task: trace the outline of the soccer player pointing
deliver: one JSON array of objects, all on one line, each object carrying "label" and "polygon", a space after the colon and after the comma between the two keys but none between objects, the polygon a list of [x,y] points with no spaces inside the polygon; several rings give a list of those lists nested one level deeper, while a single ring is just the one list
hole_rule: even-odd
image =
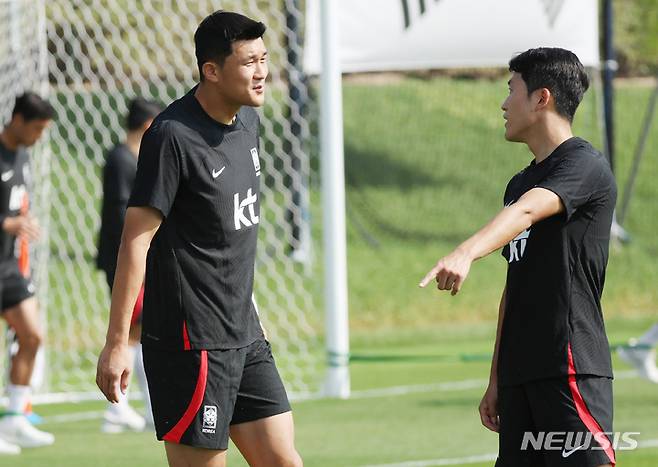
[{"label": "soccer player pointing", "polygon": [[[573,116],[588,86],[588,79],[582,64],[572,52],[558,48],[539,48],[526,51],[510,60],[509,94],[502,106],[507,141],[526,143],[535,159],[508,183],[504,198],[505,207],[489,223],[436,264],[420,283],[423,288],[435,278],[439,289],[458,293],[473,262],[504,246],[502,253],[508,263],[507,278],[500,305],[498,327],[489,384],[479,408],[482,424],[499,434],[499,455],[496,466],[607,466],[616,464],[609,434],[612,430],[612,368],[600,303],[608,257],[610,230],[616,198],[616,185],[607,160],[587,142],[573,135],[571,127]],[[524,436],[540,432],[563,434],[564,446],[557,449],[524,444]]]},{"label": "soccer player pointing", "polygon": [[116,401],[127,386],[129,371],[128,335],[132,310],[145,275],[142,340],[144,360],[158,439],[163,440],[170,466],[224,466],[229,435],[251,466],[302,466],[302,462],[294,446],[293,421],[288,400],[269,346],[262,333],[252,295],[257,234],[260,217],[259,200],[260,165],[258,161],[259,117],[252,107],[262,106],[268,69],[263,24],[236,13],[218,11],[203,19],[194,36],[201,83],[159,115],[145,134],[141,144],[134,187],[126,215],[112,295],[109,326],[105,346],[98,361],[97,384],[109,401]]}]

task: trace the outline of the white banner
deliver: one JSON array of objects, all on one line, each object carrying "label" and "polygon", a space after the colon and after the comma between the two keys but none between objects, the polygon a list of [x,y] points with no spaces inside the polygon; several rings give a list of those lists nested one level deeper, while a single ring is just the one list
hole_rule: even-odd
[{"label": "white banner", "polygon": [[[565,48],[574,52],[586,66],[597,66],[599,62],[598,0],[326,0],[339,2],[338,28],[341,47],[340,54],[343,72],[431,69],[465,67],[506,67],[512,56],[530,48],[544,46]],[[321,66],[319,0],[307,0],[305,70],[311,74],[319,73]]]}]

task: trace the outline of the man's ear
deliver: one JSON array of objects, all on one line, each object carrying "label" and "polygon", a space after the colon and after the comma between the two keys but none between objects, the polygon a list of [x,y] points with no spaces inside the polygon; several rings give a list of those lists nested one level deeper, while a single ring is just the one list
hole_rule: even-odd
[{"label": "man's ear", "polygon": [[548,106],[552,99],[552,95],[551,91],[547,88],[541,88],[536,91],[536,104],[537,110],[542,109]]},{"label": "man's ear", "polygon": [[214,83],[218,82],[220,78],[219,75],[220,69],[219,65],[213,62],[205,62],[202,66],[202,71],[204,78],[209,81]]},{"label": "man's ear", "polygon": [[19,127],[22,127],[25,123],[25,119],[23,115],[19,113],[16,113],[13,117],[12,119],[14,124]]}]

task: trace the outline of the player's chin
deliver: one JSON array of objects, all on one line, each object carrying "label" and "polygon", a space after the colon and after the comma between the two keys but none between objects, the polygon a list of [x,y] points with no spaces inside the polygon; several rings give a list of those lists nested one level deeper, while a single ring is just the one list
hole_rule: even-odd
[{"label": "player's chin", "polygon": [[508,128],[507,129],[506,127],[504,136],[507,141],[512,142],[518,142],[520,141],[515,133],[513,132]]},{"label": "player's chin", "polygon": [[252,91],[249,95],[249,101],[248,105],[255,107],[259,107],[263,105],[265,100],[265,95],[264,91]]}]

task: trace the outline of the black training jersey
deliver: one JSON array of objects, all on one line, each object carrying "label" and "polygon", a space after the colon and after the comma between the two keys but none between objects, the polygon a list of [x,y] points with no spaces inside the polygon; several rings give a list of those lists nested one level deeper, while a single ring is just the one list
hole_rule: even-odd
[{"label": "black training jersey", "polygon": [[[600,302],[604,284],[611,224],[616,201],[616,184],[607,160],[586,141],[575,137],[564,142],[546,159],[538,164],[533,162],[509,181],[503,201],[507,207],[533,187],[545,188],[557,194],[565,205],[565,212],[540,221],[519,235],[504,248],[502,253],[508,262],[506,305],[499,352],[498,375],[500,385],[520,384],[528,381],[576,373],[612,377],[611,361]],[[570,354],[575,368],[569,368]]]},{"label": "black training jersey", "polygon": [[255,254],[260,215],[259,190],[259,117],[253,108],[242,107],[232,125],[223,125],[206,114],[194,95],[195,88],[160,114],[144,136],[141,145],[136,178],[129,206],[149,206],[161,211],[164,219],[151,244],[147,257],[142,340],[145,345],[185,349],[224,349],[244,347],[254,342],[261,332],[252,296]]},{"label": "black training jersey", "polygon": [[[27,188],[30,178],[30,169],[27,151],[21,146],[15,151],[10,151],[0,141],[0,226],[5,218],[19,215],[27,202]],[[17,257],[16,246],[16,237],[7,233],[0,227],[0,262],[15,261]]]},{"label": "black training jersey", "polygon": [[97,264],[98,268],[113,276],[116,268],[116,264],[127,206],[134,183],[137,167],[137,159],[125,144],[118,144],[107,154],[106,161],[103,171],[103,197],[101,215],[101,224],[98,241],[98,249]]}]

